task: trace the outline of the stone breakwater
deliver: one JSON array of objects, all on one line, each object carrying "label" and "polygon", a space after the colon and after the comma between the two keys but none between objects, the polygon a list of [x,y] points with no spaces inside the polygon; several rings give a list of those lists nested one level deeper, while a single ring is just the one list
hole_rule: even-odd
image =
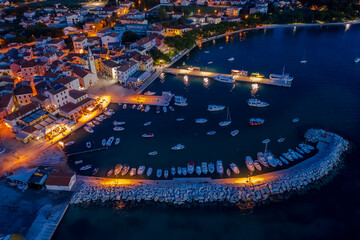
[{"label": "stone breakwater", "polygon": [[342,154],[349,149],[349,142],[338,135],[331,133],[326,134],[324,130],[315,129],[311,129],[306,132],[305,137],[307,142],[317,144],[318,153],[312,157],[296,165],[286,169],[256,176],[257,181],[250,184],[244,179],[235,178],[233,179],[222,179],[210,180],[205,183],[186,183],[174,180],[152,181],[145,180],[140,183],[123,185],[104,185],[100,182],[92,181],[86,181],[73,196],[70,204],[103,203],[108,201],[135,202],[151,202],[166,203],[176,205],[191,204],[196,203],[200,204],[211,203],[228,203],[233,204],[262,203],[289,193],[295,193],[308,188],[309,184],[316,182],[327,175],[340,163]]}]

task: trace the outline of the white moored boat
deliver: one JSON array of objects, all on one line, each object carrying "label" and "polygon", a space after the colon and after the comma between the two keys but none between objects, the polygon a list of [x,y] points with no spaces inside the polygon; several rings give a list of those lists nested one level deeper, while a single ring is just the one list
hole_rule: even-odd
[{"label": "white moored boat", "polygon": [[235,130],[234,130],[230,132],[231,136],[236,136],[239,132],[239,130],[237,129]]},{"label": "white moored boat", "polygon": [[226,108],[224,107],[226,106],[218,105],[208,105],[208,106],[207,110],[212,112],[215,111],[220,111]]},{"label": "white moored boat", "polygon": [[85,171],[93,167],[91,166],[93,165],[87,165],[80,168],[81,171]]},{"label": "white moored boat", "polygon": [[106,143],[106,146],[109,146],[107,147],[111,146],[114,140],[114,139],[113,135],[112,137],[110,137]]},{"label": "white moored boat", "polygon": [[175,167],[172,167],[171,170],[171,174],[174,175],[176,174],[176,170]]},{"label": "white moored boat", "polygon": [[141,136],[144,138],[150,138],[154,137],[154,134],[152,133],[146,133]]},{"label": "white moored boat", "polygon": [[239,174],[240,172],[239,168],[238,167],[235,163],[231,163],[230,166],[231,170],[235,173],[233,174]]},{"label": "white moored boat", "polygon": [[189,161],[187,165],[187,172],[191,175],[194,171],[194,162],[193,161]]},{"label": "white moored boat", "polygon": [[201,165],[201,169],[203,174],[207,174],[208,173],[208,169],[207,164],[206,162],[202,162]]},{"label": "white moored boat", "polygon": [[153,122],[149,121],[145,123],[144,122],[144,126],[148,126]]},{"label": "white moored boat", "polygon": [[207,121],[207,119],[203,118],[198,118],[200,119],[195,119],[195,123],[200,123],[200,124],[208,122]]},{"label": "white moored boat", "polygon": [[124,127],[116,126],[112,129],[115,131],[123,131],[125,128]]},{"label": "white moored boat", "polygon": [[87,142],[86,145],[87,148],[91,148],[91,142]]},{"label": "white moored boat", "polygon": [[254,167],[259,171],[263,170],[262,169],[260,164],[256,159],[254,162]]},{"label": "white moored boat", "polygon": [[235,59],[236,58],[232,57],[227,60],[229,61],[234,61]]},{"label": "white moored boat", "polygon": [[213,163],[211,162],[209,163],[208,164],[208,169],[211,174],[214,173],[215,169],[215,167]]},{"label": "white moored boat", "polygon": [[171,146],[171,150],[176,151],[181,150],[185,148],[185,146],[181,144],[178,144],[176,145],[172,147]]},{"label": "white moored boat", "polygon": [[221,160],[217,160],[216,163],[216,169],[217,173],[222,174],[224,173],[223,164]]},{"label": "white moored boat", "polygon": [[221,127],[226,126],[227,126],[231,124],[231,115],[230,117],[229,106],[227,109],[227,117],[226,121],[223,121],[219,123],[219,126],[223,126]]},{"label": "white moored boat", "polygon": [[106,144],[106,139],[103,139],[102,142],[102,146],[105,146]]},{"label": "white moored boat", "polygon": [[125,122],[121,122],[115,121],[113,123],[114,126],[120,126],[125,124]]},{"label": "white moored boat", "polygon": [[178,167],[177,170],[177,174],[180,175],[181,175],[182,171],[181,167]]},{"label": "white moored boat", "polygon": [[205,134],[209,135],[213,135],[216,134],[216,131],[210,131]]},{"label": "white moored boat", "polygon": [[247,168],[252,172],[255,170],[254,163],[253,159],[249,156],[246,156],[245,161]]},{"label": "white moored boat", "polygon": [[199,175],[201,175],[202,171],[201,172],[201,168],[202,167],[198,166],[196,168],[196,173]]},{"label": "white moored boat", "polygon": [[149,152],[148,155],[153,156],[157,155],[159,153],[156,151],[152,151],[154,152]]},{"label": "white moored boat", "polygon": [[183,121],[186,119],[182,118],[177,118],[176,121],[180,121],[178,122]]},{"label": "white moored boat", "polygon": [[213,76],[212,78],[217,81],[227,83],[235,83],[235,82],[234,78],[230,76],[216,75],[217,76]]},{"label": "white moored boat", "polygon": [[115,141],[115,143],[113,144],[118,145],[120,142],[120,138],[116,138]]},{"label": "white moored boat", "polygon": [[168,170],[165,170],[164,173],[164,177],[167,178],[168,178]]},{"label": "white moored boat", "polygon": [[248,105],[254,107],[265,107],[269,106],[269,104],[265,102],[263,102],[258,99],[249,99],[248,101]]},{"label": "white moored boat", "polygon": [[136,168],[131,168],[129,175],[132,176],[136,175]]},{"label": "white moored boat", "polygon": [[153,169],[151,168],[152,167],[148,168],[146,175],[149,177],[152,173]]},{"label": "white moored boat", "polygon": [[142,175],[143,174],[145,170],[145,166],[142,165],[141,167],[140,165],[137,171],[137,175]]},{"label": "white moored boat", "polygon": [[277,81],[281,80],[280,81],[290,82],[295,78],[291,77],[288,73],[285,73],[285,66],[283,69],[283,73],[281,74],[270,74],[269,76],[270,80]]}]

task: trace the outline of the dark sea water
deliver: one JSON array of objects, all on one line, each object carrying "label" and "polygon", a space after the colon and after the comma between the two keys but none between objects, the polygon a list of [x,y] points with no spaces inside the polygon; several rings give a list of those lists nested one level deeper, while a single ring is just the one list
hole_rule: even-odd
[{"label": "dark sea water", "polygon": [[[182,68],[182,62],[212,71],[227,73],[232,69],[243,69],[264,74],[281,73],[283,66],[295,79],[291,88],[285,88],[261,85],[255,95],[260,99],[270,103],[268,109],[251,109],[245,103],[251,96],[251,84],[237,83],[235,87],[210,80],[210,85],[205,87],[202,78],[190,77],[188,87],[181,76],[166,76],[164,81],[157,80],[147,89],[158,93],[169,90],[188,99],[189,107],[177,107],[174,112],[156,114],[154,109],[147,113],[129,109],[125,110],[114,104],[113,108],[118,110],[113,118],[105,120],[91,135],[82,130],[70,137],[78,143],[65,150],[71,152],[85,150],[85,142],[91,141],[94,147],[100,147],[102,139],[114,136],[122,138],[120,144],[105,151],[71,157],[70,164],[75,160],[83,159],[87,163],[101,168],[98,174],[104,174],[118,163],[126,163],[133,167],[141,165],[169,169],[173,166],[184,166],[192,159],[197,166],[203,161],[214,162],[220,158],[225,164],[236,162],[241,169],[241,176],[247,175],[244,159],[246,155],[256,156],[264,147],[261,141],[269,137],[272,141],[268,146],[275,155],[295,147],[303,138],[304,131],[312,127],[327,128],[350,140],[355,146],[351,154],[347,156],[339,173],[325,186],[301,196],[296,196],[284,202],[256,208],[249,213],[232,208],[173,209],[147,206],[128,209],[118,207],[96,208],[69,208],[53,239],[138,239],[142,238],[159,239],[250,239],[360,239],[357,229],[360,217],[360,189],[358,151],[360,128],[360,64],[354,64],[353,59],[360,56],[360,26],[352,26],[347,31],[342,27],[321,27],[290,29],[278,29],[254,32],[219,40],[215,43],[209,42],[194,50],[189,56],[179,61],[178,66]],[[212,113],[206,111],[207,104],[219,104],[229,106],[233,123],[229,127],[221,128],[216,124],[225,119],[226,112]],[[249,117],[260,117],[266,120],[264,126],[251,128],[248,124]],[[111,121],[127,121],[124,132],[113,133]],[[172,152],[169,148],[181,142],[186,147],[184,151]],[[210,120],[204,125],[195,125],[193,119],[202,117]],[[154,131],[156,137],[152,139],[142,139],[141,134]],[[240,129],[239,135],[233,138],[228,133],[234,129]],[[207,136],[205,132],[216,129],[216,136]],[[147,153],[155,150],[160,153],[150,158]],[[153,121],[148,129],[142,126],[145,121]],[[275,143],[279,137],[286,137],[286,142]],[[185,122],[179,123],[174,120],[179,117],[185,117]],[[296,125],[290,121],[296,117],[301,119]],[[308,64],[299,64],[301,59],[306,59]],[[234,56],[235,62],[226,61]]]}]

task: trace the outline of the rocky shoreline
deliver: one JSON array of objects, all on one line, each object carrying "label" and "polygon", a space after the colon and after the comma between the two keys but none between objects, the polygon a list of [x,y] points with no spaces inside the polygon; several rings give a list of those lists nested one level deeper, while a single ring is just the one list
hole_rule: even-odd
[{"label": "rocky shoreline", "polygon": [[71,205],[86,205],[93,204],[97,205],[115,201],[127,204],[140,203],[159,203],[165,205],[179,206],[194,205],[237,205],[246,207],[286,198],[294,194],[301,192],[310,188],[322,179],[329,175],[341,161],[343,155],[349,148],[349,142],[338,135],[331,133],[327,133],[323,130],[317,129],[310,129],[305,134],[306,141],[312,143],[317,143],[318,153],[298,164],[287,169],[257,176],[255,177],[265,179],[257,183],[251,184],[237,183],[236,178],[224,180],[220,179],[214,180],[210,180],[206,183],[189,183],[173,181],[154,181],[144,181],[140,184],[116,185],[105,185],[99,184],[93,181],[84,183],[74,195],[71,201]]}]

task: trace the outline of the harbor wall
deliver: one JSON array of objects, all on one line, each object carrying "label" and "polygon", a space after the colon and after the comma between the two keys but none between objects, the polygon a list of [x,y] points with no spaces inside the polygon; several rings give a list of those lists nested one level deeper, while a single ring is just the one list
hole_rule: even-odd
[{"label": "harbor wall", "polygon": [[275,201],[315,186],[323,178],[327,176],[338,166],[342,159],[342,155],[349,149],[349,142],[340,136],[333,133],[327,133],[323,130],[315,129],[311,129],[306,132],[305,136],[306,142],[317,143],[317,148],[319,152],[317,154],[290,168],[265,174],[255,176],[250,179],[239,178],[223,179],[202,179],[202,181],[192,180],[189,177],[187,181],[169,180],[144,180],[126,184],[113,184],[115,185],[102,184],[102,180],[96,181],[84,181],[84,183],[74,195],[71,202],[74,205],[103,204],[107,202],[119,201],[125,203],[158,203],[176,206],[193,204],[197,205],[216,204],[226,205],[233,204],[235,205],[260,204],[270,201]]}]

